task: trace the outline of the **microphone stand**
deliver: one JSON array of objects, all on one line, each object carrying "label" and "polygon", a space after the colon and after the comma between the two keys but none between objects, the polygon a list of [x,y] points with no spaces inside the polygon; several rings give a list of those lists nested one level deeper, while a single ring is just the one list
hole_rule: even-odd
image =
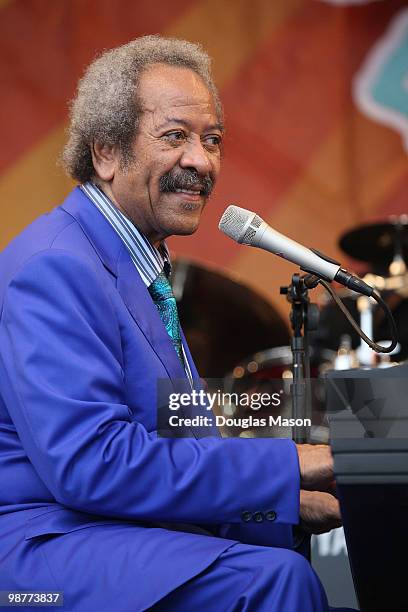
[{"label": "microphone stand", "polygon": [[291,305],[290,321],[293,332],[291,340],[293,381],[292,386],[292,418],[296,419],[293,429],[293,440],[297,443],[306,443],[310,438],[308,431],[304,424],[298,424],[299,419],[303,420],[312,416],[310,381],[310,359],[308,341],[308,332],[316,330],[318,326],[319,313],[317,305],[309,301],[308,290],[316,287],[320,279],[310,274],[301,276],[297,273],[292,276],[290,285],[280,288],[280,293],[286,296]]},{"label": "microphone stand", "polygon": [[[308,341],[308,332],[317,329],[318,325],[319,313],[317,305],[309,301],[308,290],[317,286],[319,279],[313,275],[309,274],[302,276],[295,272],[292,277],[290,285],[280,288],[280,293],[286,296],[291,305],[290,321],[293,332],[291,340],[291,347],[293,358],[292,369],[293,373],[292,394],[292,418],[297,419],[302,419],[312,415],[310,385],[310,359]],[[293,529],[293,545],[295,550],[311,561],[311,536],[303,530],[301,526],[295,525]],[[309,439],[306,427],[302,425],[297,425],[296,420],[292,432],[292,437],[295,443],[306,443]]]}]

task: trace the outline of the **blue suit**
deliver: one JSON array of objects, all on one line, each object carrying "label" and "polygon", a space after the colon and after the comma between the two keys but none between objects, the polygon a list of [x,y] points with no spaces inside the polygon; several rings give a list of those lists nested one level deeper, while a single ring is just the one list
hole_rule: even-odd
[{"label": "blue suit", "polygon": [[[156,379],[186,377],[157,311],[119,236],[78,187],[60,207],[36,220],[0,254],[0,590],[65,590],[65,610],[129,611],[146,609],[220,560],[238,542],[291,549],[291,525],[299,521],[299,469],[296,449],[291,440],[199,438],[194,430],[189,438],[167,439],[156,437]],[[271,519],[258,523],[251,518],[257,511]],[[191,354],[187,354],[194,377],[198,377]]]}]

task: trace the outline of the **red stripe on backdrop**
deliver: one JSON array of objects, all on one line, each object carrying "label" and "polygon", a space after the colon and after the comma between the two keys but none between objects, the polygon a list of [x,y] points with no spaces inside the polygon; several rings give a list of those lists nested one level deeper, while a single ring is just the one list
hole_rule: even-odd
[{"label": "red stripe on backdrop", "polygon": [[[227,265],[238,253],[239,247],[214,230],[227,203],[234,202],[268,217],[279,202],[280,198],[299,177],[330,133],[351,109],[350,90],[351,79],[369,49],[385,28],[399,3],[394,1],[350,9],[335,8],[316,2],[306,2],[302,10],[282,26],[242,69],[234,81],[221,92],[225,104],[227,128],[230,135],[224,164],[216,195],[207,208],[200,231],[192,241],[172,240],[172,246],[178,254],[200,257],[208,251],[207,236],[212,235],[209,262]],[[353,164],[353,159],[345,159],[344,164]]]},{"label": "red stripe on backdrop", "polygon": [[90,60],[102,49],[112,47],[144,34],[159,32],[186,9],[195,4],[194,0],[174,0],[170,2],[161,2],[159,9],[156,2],[149,0],[123,0],[116,2],[109,0],[59,0],[55,3],[42,0],[15,0],[0,10],[0,68],[2,84],[2,112],[1,131],[3,145],[0,150],[0,172],[16,161],[18,157],[64,119],[67,111],[67,102],[73,95],[77,80]]}]

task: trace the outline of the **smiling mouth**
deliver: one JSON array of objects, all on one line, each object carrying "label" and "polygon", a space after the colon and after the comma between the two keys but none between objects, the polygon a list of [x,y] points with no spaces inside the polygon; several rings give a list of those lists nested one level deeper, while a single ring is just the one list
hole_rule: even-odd
[{"label": "smiling mouth", "polygon": [[200,189],[196,190],[188,189],[175,189],[175,193],[180,193],[189,195],[198,196],[202,195],[202,191]]},{"label": "smiling mouth", "polygon": [[201,190],[183,189],[176,189],[171,193],[178,198],[180,204],[185,211],[196,211],[204,206],[206,198]]}]

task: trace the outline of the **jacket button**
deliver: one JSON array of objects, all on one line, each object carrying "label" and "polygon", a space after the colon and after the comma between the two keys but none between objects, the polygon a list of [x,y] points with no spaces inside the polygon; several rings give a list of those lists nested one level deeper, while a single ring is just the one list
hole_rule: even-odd
[{"label": "jacket button", "polygon": [[270,521],[274,521],[276,518],[276,512],[272,510],[265,512],[265,516],[266,520]]},{"label": "jacket button", "polygon": [[244,511],[241,513],[241,517],[244,522],[249,522],[252,518],[252,513],[248,511]]},{"label": "jacket button", "polygon": [[253,518],[254,521],[258,523],[262,522],[264,519],[262,512],[257,511],[259,512],[254,513]]}]

